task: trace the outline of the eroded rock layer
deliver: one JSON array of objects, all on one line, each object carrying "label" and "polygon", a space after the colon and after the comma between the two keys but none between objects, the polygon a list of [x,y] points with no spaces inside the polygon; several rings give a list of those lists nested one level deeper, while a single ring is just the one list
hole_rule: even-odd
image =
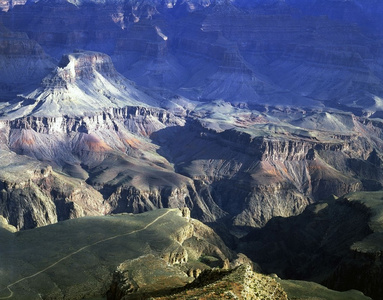
[{"label": "eroded rock layer", "polygon": [[[32,182],[37,191],[29,195],[37,202],[47,195],[61,203],[59,199],[83,202],[85,192],[96,196],[97,204],[92,205],[99,213],[122,212],[136,213],[163,207],[190,207],[193,216],[207,222],[223,221],[230,226],[261,227],[274,216],[289,216],[301,213],[308,204],[334,195],[341,196],[352,191],[381,189],[382,183],[381,156],[381,125],[379,121],[366,118],[359,118],[349,114],[311,112],[308,116],[291,116],[284,123],[267,121],[277,112],[262,113],[258,111],[238,108],[225,104],[235,111],[233,115],[237,123],[212,123],[201,114],[189,117],[173,114],[159,108],[131,107],[112,109],[86,117],[26,117],[8,121],[1,121],[2,150],[11,160],[3,162],[2,180],[4,184],[2,202],[8,207],[17,188],[13,178],[7,174],[14,165],[25,165],[24,185],[28,186],[27,182]],[[84,215],[82,211],[70,213],[62,212],[58,205],[57,214],[63,217],[52,217],[48,214],[35,212],[39,219],[47,219],[46,223],[52,223],[55,219]],[[23,213],[18,217],[8,209],[2,213],[17,228],[26,228],[21,221]],[[309,127],[319,120],[328,128],[327,133],[314,127],[309,131],[300,127],[302,123]],[[79,193],[62,185],[64,176],[75,186],[87,187]],[[50,165],[54,168],[42,180],[36,174]],[[246,130],[237,125],[245,122],[253,123]],[[29,156],[18,162],[20,155]],[[45,220],[34,225],[44,225]]]}]

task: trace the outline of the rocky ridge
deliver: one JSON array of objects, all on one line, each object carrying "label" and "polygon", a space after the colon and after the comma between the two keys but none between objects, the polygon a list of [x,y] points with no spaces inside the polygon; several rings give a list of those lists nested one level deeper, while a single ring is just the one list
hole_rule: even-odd
[{"label": "rocky ridge", "polygon": [[185,291],[168,296],[162,297],[154,297],[154,299],[177,299],[181,298],[186,299],[193,299],[197,298],[204,299],[221,299],[225,298],[244,299],[276,299],[281,300],[288,299],[287,295],[280,285],[273,278],[256,273],[252,271],[251,266],[247,265],[243,265],[233,270],[209,272],[202,273],[197,280],[185,288]]},{"label": "rocky ridge", "polygon": [[[116,211],[130,211],[139,212],[157,207],[184,205],[193,206],[193,214],[205,221],[214,221],[234,214],[234,224],[240,226],[263,226],[272,216],[298,214],[309,203],[332,194],[341,195],[354,190],[379,188],[381,180],[380,170],[363,161],[374,152],[379,160],[381,144],[377,136],[364,138],[362,132],[375,135],[368,126],[355,126],[336,113],[312,109],[312,115],[326,128],[323,134],[318,126],[314,128],[312,119],[303,113],[286,126],[274,118],[284,118],[285,112],[267,117],[259,112],[243,117],[239,112],[249,115],[249,110],[238,111],[235,118],[226,113],[212,117],[195,110],[195,105],[185,105],[192,108],[191,119],[197,119],[201,126],[173,126],[169,129],[158,123],[147,120],[146,116],[131,121],[109,122],[101,136],[89,133],[84,123],[73,121],[75,134],[74,146],[64,147],[67,151],[52,151],[40,143],[39,147],[21,144],[25,141],[38,139],[31,130],[12,133],[11,150],[49,161],[67,174],[77,176],[99,190]],[[356,25],[348,26],[316,16],[294,18],[284,13],[291,12],[284,7],[276,14],[271,2],[253,15],[247,14],[241,4],[215,3],[183,15],[186,4],[174,3],[174,7],[161,7],[148,18],[150,11],[141,6],[136,11],[130,2],[119,8],[117,12],[105,17],[105,9],[109,12],[117,9],[114,2],[103,6],[89,6],[84,2],[78,7],[65,1],[52,5],[46,0],[33,5],[15,8],[3,16],[4,23],[13,28],[23,28],[30,21],[38,26],[28,28],[28,34],[39,42],[56,57],[58,44],[63,49],[72,45],[101,49],[98,40],[113,47],[107,51],[123,73],[140,83],[156,87],[161,94],[167,87],[191,98],[215,99],[225,95],[235,102],[237,95],[243,101],[266,101],[273,104],[275,98],[282,99],[285,105],[291,103],[282,96],[293,84],[275,76],[285,69],[297,71],[298,77],[313,82],[308,75],[301,76],[300,69],[316,77],[330,69],[342,70],[337,76],[345,81],[334,89],[323,88],[327,85],[326,78],[319,87],[321,91],[333,91],[332,97],[351,82],[361,82],[363,88],[351,84],[359,90],[367,91],[372,88],[376,105],[379,100],[379,68],[370,73],[370,62],[375,60],[377,54],[371,51],[371,42]],[[135,99],[174,109],[181,122],[190,124],[190,119],[183,119],[190,111],[174,102],[170,103],[160,98],[155,100],[138,90],[116,73],[108,56],[98,53],[81,51],[63,57],[55,71],[43,80],[41,87],[3,109],[4,118],[14,118],[30,114],[43,116],[55,112],[60,119],[60,110],[75,115],[77,110],[108,110],[110,106],[123,106],[131,95],[99,92],[108,86],[113,91],[126,88],[134,93]],[[112,141],[107,130],[115,133],[124,128],[124,136],[131,136],[129,132],[151,138],[157,145],[144,144],[151,149],[150,160],[156,148],[166,159],[154,155],[156,161],[170,171],[165,173],[177,187],[162,180],[155,183],[160,188],[151,188],[144,184],[148,177],[136,173],[117,176],[110,173],[122,174],[119,167],[108,173],[106,168],[116,159],[99,153],[124,149],[124,153],[137,158],[139,151],[129,142],[121,141],[121,135]],[[317,105],[323,100],[329,99],[329,95],[319,95],[318,86],[312,86],[306,82],[295,89],[294,98],[299,102],[302,95],[305,105]],[[87,35],[82,20],[99,13],[104,16],[93,28],[95,38]],[[176,17],[186,21],[188,34],[170,32],[168,24]],[[211,145],[221,157],[206,158],[200,154],[203,142],[211,138],[215,141]],[[57,18],[75,31],[68,35],[60,33],[62,26],[55,26]],[[57,145],[71,140],[68,136],[52,141],[44,135],[45,144]],[[234,193],[227,191],[228,181],[233,181],[242,188]],[[179,146],[187,145],[191,137],[199,141],[190,149],[176,150]],[[51,12],[42,22],[38,13],[39,7]],[[174,133],[184,135],[169,147],[174,128]],[[77,18],[82,8],[90,8],[87,17]],[[49,25],[51,32],[45,36],[40,24]],[[233,196],[241,199],[238,204],[226,205]],[[228,155],[218,149],[222,144],[230,150]],[[129,159],[127,165],[137,169],[138,164]],[[247,82],[239,87],[228,85],[228,81],[236,83]],[[206,79],[192,74],[196,71],[206,74]],[[103,33],[106,28],[112,29],[107,39]],[[308,21],[313,26],[303,33]],[[232,20],[235,26],[228,26],[225,20]],[[344,134],[340,131],[355,131],[356,134]],[[223,116],[231,122],[221,122]],[[88,154],[98,149],[96,156]],[[244,35],[244,27],[251,31]],[[122,34],[120,30],[127,31],[129,35]],[[353,98],[351,89],[347,95]]]},{"label": "rocky ridge", "polygon": [[[115,200],[104,201],[102,194],[95,189],[101,189],[96,178],[93,187],[84,181],[90,177],[87,171],[94,169],[99,174],[98,168],[103,168],[102,163],[106,161],[105,168],[112,167],[113,160],[117,161],[116,168],[124,168],[129,165],[136,177],[138,181],[136,187],[140,189],[141,174],[147,176],[144,171],[149,171],[158,178],[167,174],[171,175],[168,164],[164,159],[154,154],[155,148],[146,141],[144,137],[157,129],[180,120],[165,112],[135,107],[125,109],[111,110],[109,115],[105,113],[98,116],[86,117],[80,119],[66,117],[50,118],[31,117],[12,121],[2,121],[3,158],[1,175],[3,184],[2,202],[6,208],[15,200],[16,195],[29,195],[26,204],[35,202],[47,205],[52,208],[52,215],[44,213],[45,209],[36,210],[31,213],[25,206],[12,209],[4,209],[3,213],[8,221],[18,228],[31,228],[51,223],[76,216],[83,216],[84,212],[80,208],[82,203],[94,208],[99,213],[110,213],[113,209],[111,204]],[[122,130],[126,125],[120,124],[120,131],[114,131],[118,126],[116,122],[111,120],[111,114],[117,118],[126,114],[132,117],[131,121],[122,119],[132,131]],[[170,205],[161,205],[155,206],[149,201],[147,205],[136,209],[132,208],[131,213]],[[151,158],[150,163],[138,164],[134,158],[143,155]],[[40,218],[45,215],[45,220],[25,225],[22,220],[26,218],[31,219]],[[112,172],[111,176],[103,178],[102,185],[115,179],[117,175]],[[63,202],[72,207],[69,214],[64,206],[59,203]],[[11,175],[17,173],[23,168],[23,176],[16,177]],[[165,185],[176,187],[178,179]],[[85,199],[89,197],[95,199],[94,203],[88,203]],[[110,128],[115,132],[114,138],[110,138]],[[113,186],[117,185],[116,189],[123,192],[117,181]],[[114,202],[114,209],[123,204]],[[29,155],[32,159],[25,157],[20,155]],[[109,195],[112,200],[117,197]],[[30,187],[30,192],[24,187]],[[54,165],[54,172],[50,165]],[[119,155],[113,152],[118,150]],[[39,160],[46,161],[42,164]],[[180,203],[175,203],[177,208]],[[24,188],[23,193],[19,191]],[[103,140],[109,137],[108,141]]]}]

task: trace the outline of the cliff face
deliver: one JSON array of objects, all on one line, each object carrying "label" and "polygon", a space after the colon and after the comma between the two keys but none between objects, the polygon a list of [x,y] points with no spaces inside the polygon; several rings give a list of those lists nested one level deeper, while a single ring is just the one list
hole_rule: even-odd
[{"label": "cliff face", "polygon": [[55,223],[59,221],[81,217],[89,215],[103,215],[111,210],[109,205],[104,203],[102,195],[85,183],[81,181],[60,173],[53,171],[51,166],[30,159],[17,156],[3,150],[0,151],[4,160],[1,165],[0,190],[1,188],[1,214],[9,224],[15,226],[17,230],[33,228]]},{"label": "cliff face", "polygon": [[[2,121],[1,135],[4,142],[2,152],[10,159],[2,161],[2,173],[3,189],[2,200],[6,208],[2,212],[8,221],[19,228],[31,228],[69,218],[78,217],[92,213],[107,213],[115,210],[119,211],[140,212],[155,208],[166,207],[177,207],[185,205],[185,199],[188,194],[188,180],[172,173],[169,163],[159,156],[154,155],[155,147],[145,140],[151,132],[169,125],[182,124],[182,120],[163,111],[136,107],[131,107],[102,113],[91,117],[77,118],[64,117],[50,118],[31,117],[9,121]],[[33,217],[40,219],[24,226],[23,217],[29,213],[25,206],[34,205],[30,203],[41,203],[34,208]],[[11,175],[7,172],[18,173],[23,165],[28,171],[19,179]],[[50,167],[40,175],[40,169],[45,169],[47,164],[38,161],[50,162],[56,170],[65,174],[59,174]],[[138,197],[132,197],[135,192],[148,201],[141,205]],[[149,176],[153,176],[154,191],[151,191]],[[162,189],[166,191],[158,194],[159,198],[158,203],[153,196]],[[127,190],[136,190],[132,193],[124,194],[125,185]],[[33,159],[20,159],[26,154]],[[121,177],[122,172],[127,168],[131,169]],[[133,204],[130,209],[126,202]],[[151,157],[150,161],[146,162],[146,157]],[[15,200],[22,201],[17,206]],[[8,205],[13,205],[15,209],[10,209]],[[144,159],[136,160],[143,155]],[[100,190],[103,196],[95,190]]]},{"label": "cliff face", "polygon": [[115,107],[123,107],[129,105],[137,105],[146,106],[156,104],[156,100],[136,88],[133,83],[128,80],[116,71],[109,56],[101,53],[89,51],[79,51],[63,56],[55,69],[42,80],[39,87],[31,92],[20,95],[2,109],[3,118],[12,119],[27,115],[58,117],[65,115],[73,116],[80,116],[102,111],[104,109]]},{"label": "cliff face", "polygon": [[[29,235],[22,229],[29,229],[69,219],[82,223],[82,217],[151,211],[153,218],[138,220],[131,232],[118,233],[118,227],[107,227],[117,235],[98,240],[79,232],[77,241],[87,249],[122,236],[144,232],[161,217],[158,208],[189,208],[191,216],[215,226],[227,237],[231,234],[243,235],[256,228],[255,239],[247,242],[278,260],[283,256],[279,271],[286,276],[318,278],[330,286],[341,289],[359,286],[359,276],[348,279],[348,273],[362,274],[371,280],[360,285],[368,293],[380,290],[371,275],[381,278],[381,261],[373,239],[359,245],[357,240],[370,232],[365,211],[343,202],[309,205],[357,191],[377,191],[383,189],[383,124],[381,119],[383,103],[383,46],[379,24],[382,6],[375,1],[313,1],[289,0],[284,1],[130,0],[44,0],[20,1],[0,1],[0,55],[0,239],[12,237],[11,242]],[[175,222],[168,220],[162,227],[173,231],[168,238],[157,232],[148,233],[129,250],[135,254],[125,257],[124,249],[117,253],[112,267],[106,264],[87,275],[76,274],[75,287],[58,286],[55,280],[48,280],[43,289],[48,298],[81,298],[87,296],[77,291],[92,290],[86,278],[101,278],[104,283],[112,280],[111,271],[118,271],[110,291],[114,298],[129,297],[151,282],[138,268],[158,266],[157,287],[166,282],[165,272],[181,286],[198,276],[206,266],[228,266],[231,253],[213,232],[196,221]],[[14,259],[5,265],[7,279],[0,292],[0,298],[20,282],[19,275],[10,265],[21,261]],[[267,242],[270,234],[283,239],[287,236],[298,245],[293,254],[285,247],[287,240],[276,251],[274,241]],[[240,288],[246,291],[255,281],[252,273],[242,269]],[[34,257],[27,268],[35,269],[34,262],[46,269],[46,260]],[[282,217],[297,221],[284,233]],[[367,263],[358,267],[347,263],[355,257]],[[27,253],[28,237],[18,249],[21,256]],[[99,292],[110,288],[95,282]],[[95,232],[102,228],[86,226],[86,231]],[[71,259],[77,252],[60,252]],[[14,238],[4,227],[19,232]],[[38,227],[32,234],[49,233]],[[350,285],[342,285],[345,278]]]},{"label": "cliff face", "polygon": [[258,263],[265,272],[278,273],[281,277],[304,280],[312,280],[323,284],[330,288],[342,291],[350,290],[352,287],[375,299],[379,299],[381,291],[379,279],[382,273],[382,262],[380,258],[382,225],[380,220],[382,206],[381,191],[376,192],[364,192],[350,193],[343,198],[311,205],[299,216],[284,219],[279,217],[272,220],[263,228],[254,230],[248,235],[241,239],[240,245],[237,250],[243,252]]},{"label": "cliff face", "polygon": [[[381,129],[379,123],[373,124],[365,118],[350,120],[346,118],[343,126],[349,126],[349,133],[326,135],[321,131],[304,132],[294,127],[284,127],[277,124],[258,124],[250,131],[236,127],[218,132],[203,125],[205,118],[194,120],[175,115],[158,108],[126,107],[108,109],[103,112],[84,117],[27,117],[1,122],[4,153],[11,151],[21,155],[26,155],[36,160],[48,162],[54,169],[75,178],[75,185],[83,184],[89,188],[89,192],[97,195],[94,207],[100,206],[99,212],[141,212],[157,208],[186,206],[190,208],[193,216],[208,223],[231,217],[229,225],[259,227],[275,216],[287,216],[299,214],[310,203],[333,195],[340,196],[352,191],[378,189],[383,182],[380,168],[381,154],[377,138]],[[50,190],[61,189],[59,183],[52,179],[47,183],[32,176],[31,180],[35,182],[44,195],[49,194],[54,198],[61,194]],[[86,214],[82,211],[67,213],[66,208],[56,204],[61,219]],[[6,217],[12,225],[24,228],[21,223],[7,213]],[[54,219],[48,214],[46,218],[50,224]],[[11,196],[4,197],[6,203],[11,201]],[[34,196],[36,201],[42,196],[38,193]],[[260,130],[269,134],[259,135]],[[12,155],[14,161],[20,156]],[[364,136],[358,134],[363,129]],[[35,225],[43,225],[42,221]]]},{"label": "cliff face", "polygon": [[[238,128],[217,132],[211,129],[207,129],[197,124],[181,129],[170,129],[161,131],[154,135],[155,140],[168,135],[176,135],[180,137],[176,142],[164,145],[164,154],[175,163],[177,172],[194,179],[199,189],[207,196],[211,196],[220,207],[235,215],[234,221],[236,225],[262,226],[273,216],[287,216],[300,213],[308,203],[335,195],[340,196],[346,193],[362,189],[369,189],[380,186],[381,178],[380,168],[368,158],[373,156],[373,141],[356,132],[366,129],[359,128],[361,123],[355,119],[355,129],[353,121],[349,125],[350,132],[340,135],[328,135],[313,131],[309,133],[300,129],[267,124],[258,124],[244,130]],[[201,119],[201,124],[210,124],[208,120]],[[217,127],[221,124],[217,122],[213,126]]]},{"label": "cliff face", "polygon": [[117,73],[112,63],[111,59],[106,55],[101,53],[87,52],[83,52],[79,51],[74,53],[64,55],[58,65],[59,71],[58,69],[57,76],[67,83],[72,83],[76,80],[89,79],[94,79],[94,72],[106,74],[111,77],[117,77]]},{"label": "cliff face", "polygon": [[[141,212],[157,208],[189,206],[193,216],[207,222],[222,222],[239,227],[261,227],[275,216],[289,216],[299,214],[308,204],[333,195],[339,196],[356,190],[376,190],[382,187],[381,157],[383,149],[381,123],[378,118],[381,88],[380,46],[368,37],[364,28],[297,11],[292,3],[263,5],[257,2],[254,6],[220,1],[149,2],[113,1],[107,3],[96,1],[41,1],[17,7],[2,15],[3,22],[14,30],[25,30],[30,38],[37,40],[48,53],[62,60],[34,89],[25,90],[11,101],[1,103],[3,151],[27,156],[71,177],[102,195],[105,212]],[[43,52],[35,42],[29,41],[26,54],[43,56]],[[10,40],[25,40],[26,36],[22,34],[17,38],[3,38],[5,45]],[[7,47],[2,58],[21,47]],[[93,49],[81,50],[61,55],[67,48]],[[127,79],[114,68],[112,61],[116,63],[117,69],[143,87]],[[93,50],[104,50],[109,56]],[[293,104],[302,104],[301,108],[294,108]],[[213,101],[196,102],[189,99]]]}]

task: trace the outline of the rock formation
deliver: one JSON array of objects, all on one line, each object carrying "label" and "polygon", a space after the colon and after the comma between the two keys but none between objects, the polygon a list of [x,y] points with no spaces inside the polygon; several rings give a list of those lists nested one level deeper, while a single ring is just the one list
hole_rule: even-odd
[{"label": "rock formation", "polygon": [[7,222],[19,229],[29,229],[42,226],[64,220],[90,215],[103,215],[111,210],[108,204],[103,204],[103,199],[101,194],[85,183],[61,173],[52,170],[51,166],[26,158],[23,159],[6,151],[2,150],[0,151],[2,159],[0,182],[1,198],[0,196],[1,209],[1,213]]},{"label": "rock formation", "polygon": [[54,71],[49,75],[42,79],[41,87],[28,94],[19,96],[19,100],[14,102],[3,109],[3,115],[7,118],[11,119],[22,116],[27,115],[58,117],[65,115],[74,116],[79,116],[92,113],[106,108],[144,105],[156,102],[154,100],[136,89],[132,83],[116,72],[110,58],[104,54],[93,52],[76,51],[77,52],[63,56]]},{"label": "rock formation", "polygon": [[344,291],[354,288],[362,291],[374,299],[379,299],[381,292],[379,279],[382,272],[382,263],[380,258],[381,244],[379,235],[382,229],[380,217],[381,213],[381,191],[377,192],[364,192],[352,193],[336,200],[311,205],[299,216],[287,218],[276,218],[269,221],[264,228],[255,230],[242,239],[238,251],[242,251],[259,264],[266,273],[277,273],[283,278],[291,278],[317,281],[333,289]]},{"label": "rock formation", "polygon": [[[319,223],[305,245],[307,234],[300,231],[304,245],[322,258],[324,245],[338,252],[318,267],[303,253],[303,268],[280,264],[280,275],[317,279],[339,289],[359,287],[374,297],[380,291],[375,283],[359,285],[357,276],[348,280],[349,287],[338,278],[346,278],[346,273],[381,274],[376,252],[357,247],[351,251],[357,257],[367,261],[366,266],[350,270],[346,262],[341,263],[341,257],[349,257],[351,243],[368,233],[369,227],[354,228],[346,217],[345,212],[364,222],[366,216],[343,202],[328,203],[328,207],[322,207],[321,200],[329,200],[351,192],[382,190],[383,128],[382,118],[383,80],[382,5],[375,0],[361,1],[312,0],[260,1],[193,0],[173,1],[104,0],[8,1],[0,1],[0,176],[0,239],[11,235],[3,229],[20,231],[21,238],[30,229],[78,217],[128,213],[141,213],[162,208],[182,208],[187,224],[169,234],[171,241],[160,246],[145,245],[147,252],[114,261],[113,268],[103,266],[94,273],[110,280],[118,265],[114,285],[97,289],[109,292],[117,298],[155,291],[137,268],[151,263],[165,272],[154,275],[159,285],[169,275],[180,286],[201,275],[205,266],[229,269],[241,261],[233,262],[226,247],[212,231],[191,218],[210,224],[233,246],[237,238],[264,226],[265,233],[282,222],[278,217]],[[86,280],[74,288],[57,286],[54,279],[41,291],[53,298],[76,298],[77,290],[85,290]],[[348,242],[338,244],[323,234],[332,230],[335,236],[344,232]],[[262,230],[247,236],[250,244],[260,242]],[[305,272],[314,268],[319,273],[313,278]],[[13,291],[6,281],[2,294]],[[17,282],[18,275],[10,272],[11,282]],[[284,254],[294,262],[296,257],[290,253]],[[304,284],[290,283],[299,290]],[[33,229],[36,235],[45,229]]]},{"label": "rock formation", "polygon": [[242,299],[270,299],[286,300],[288,299],[287,295],[280,285],[273,278],[259,274],[253,272],[249,265],[243,265],[231,271],[212,271],[203,272],[197,280],[185,288],[184,291],[168,296],[160,297],[156,297],[153,299],[194,299],[198,298],[221,299],[227,298]]},{"label": "rock formation", "polygon": [[[56,170],[76,178],[78,184],[83,184],[99,196],[103,196],[101,212],[131,212],[136,213],[162,207],[190,207],[192,216],[207,222],[225,221],[227,225],[261,227],[274,216],[287,216],[299,214],[310,203],[334,195],[339,196],[356,190],[376,190],[382,186],[381,155],[381,124],[379,120],[334,112],[324,113],[312,111],[306,116],[300,111],[286,119],[284,124],[275,120],[275,115],[287,113],[274,111],[263,113],[245,108],[235,108],[229,104],[224,106],[230,113],[221,113],[233,121],[211,123],[207,112],[198,107],[195,113],[186,118],[183,111],[174,114],[157,107],[131,107],[102,109],[92,115],[81,117],[26,117],[1,121],[4,151],[28,156],[37,161],[46,161]],[[39,189],[45,194],[50,193],[42,181]],[[251,124],[245,131],[242,127],[246,123]],[[12,199],[4,198],[3,202],[7,204]],[[322,125],[321,130],[316,127],[319,121]],[[14,161],[20,156],[10,155]],[[36,194],[36,202],[42,194]],[[234,218],[228,223],[228,216]],[[216,113],[219,106],[215,106]]]},{"label": "rock formation", "polygon": [[39,1],[32,5],[16,6],[1,17],[10,30],[27,32],[30,38],[41,44],[45,51],[58,59],[65,53],[77,48],[105,52],[117,63],[118,71],[141,85],[162,90],[169,89],[194,100],[210,100],[223,99],[234,102],[268,103],[288,105],[319,105],[324,102],[326,106],[346,105],[351,109],[355,107],[371,111],[380,110],[382,71],[380,58],[382,47],[379,28],[380,20],[378,13],[383,7],[375,1],[363,4],[358,1],[335,2],[335,9],[333,1],[326,0],[309,3],[298,1],[275,1],[271,3],[255,2],[251,5],[237,1],[190,1],[177,1],[99,1]]},{"label": "rock formation", "polygon": [[[240,1],[233,3],[222,1],[145,2],[123,1],[40,1],[23,6],[18,5],[1,15],[3,23],[14,31],[26,31],[30,40],[20,33],[20,38],[3,38],[4,43],[15,40],[33,51],[20,52],[22,56],[35,57],[46,62],[43,51],[34,40],[41,44],[45,52],[61,60],[33,91],[20,88],[20,96],[0,105],[4,122],[7,149],[49,163],[53,168],[79,179],[101,193],[105,203],[115,212],[140,212],[160,207],[190,207],[192,216],[208,222],[220,220],[235,226],[262,226],[273,217],[299,214],[308,204],[334,194],[338,196],[352,191],[380,189],[382,183],[381,168],[367,158],[374,156],[380,162],[382,148],[379,116],[382,70],[380,61],[381,45],[374,34],[359,24],[340,23],[333,15],[326,18],[305,10],[298,1],[245,4]],[[112,60],[120,72],[137,83],[128,80],[115,70]],[[194,102],[189,100],[217,100],[209,103]],[[87,50],[72,52],[75,47]],[[3,28],[4,36],[12,36]],[[105,51],[109,56],[95,51]],[[296,109],[291,104],[303,106]]]}]

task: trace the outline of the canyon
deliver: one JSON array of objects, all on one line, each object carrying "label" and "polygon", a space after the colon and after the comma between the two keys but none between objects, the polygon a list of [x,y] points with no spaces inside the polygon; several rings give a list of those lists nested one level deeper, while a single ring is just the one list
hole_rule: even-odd
[{"label": "canyon", "polygon": [[[281,290],[280,297],[294,284],[283,280],[294,279],[315,281],[338,290],[357,289],[378,300],[378,286],[345,275],[357,271],[367,275],[372,265],[359,263],[376,256],[379,250],[354,252],[350,247],[367,236],[374,213],[367,204],[355,204],[370,199],[379,202],[377,194],[383,189],[383,40],[380,30],[382,5],[377,1],[338,1],[332,0],[304,1],[215,1],[211,0],[161,1],[90,1],[35,1],[0,1],[0,93],[0,226],[9,232],[4,237],[16,236],[90,218],[101,220],[112,216],[188,208],[191,217],[211,227],[210,234],[217,241],[221,238],[213,255],[222,267],[225,260],[235,256],[227,246],[246,254],[267,273],[275,273],[283,279],[273,279],[271,285]],[[163,269],[165,259],[148,252],[125,263],[122,258],[104,268],[104,287],[95,294],[105,296],[109,288],[110,299],[122,299],[149,280],[145,276],[132,279],[127,271],[149,263]],[[218,286],[225,285],[226,276],[253,277],[253,272],[244,268],[211,275]],[[302,266],[298,270],[293,262],[300,248],[301,258],[313,253],[328,263],[312,273],[318,262],[296,259]],[[164,272],[170,276],[180,276],[179,287],[192,281],[183,268]],[[302,228],[326,221],[327,225],[306,233],[289,224],[292,219]],[[284,240],[292,232],[300,237],[290,244]],[[46,299],[62,299],[65,292],[56,292]],[[161,297],[153,286],[142,292]],[[329,232],[335,237],[323,244],[324,233]],[[341,236],[348,240],[340,246],[333,241]],[[77,287],[70,299],[84,296]],[[183,253],[197,251],[198,245],[192,244]],[[348,202],[349,195],[359,195],[357,201]],[[341,228],[356,226],[352,234]],[[227,249],[224,256],[216,249]],[[369,239],[373,245],[380,239]],[[375,274],[382,274],[378,265]],[[322,253],[333,252],[329,258]]]}]

